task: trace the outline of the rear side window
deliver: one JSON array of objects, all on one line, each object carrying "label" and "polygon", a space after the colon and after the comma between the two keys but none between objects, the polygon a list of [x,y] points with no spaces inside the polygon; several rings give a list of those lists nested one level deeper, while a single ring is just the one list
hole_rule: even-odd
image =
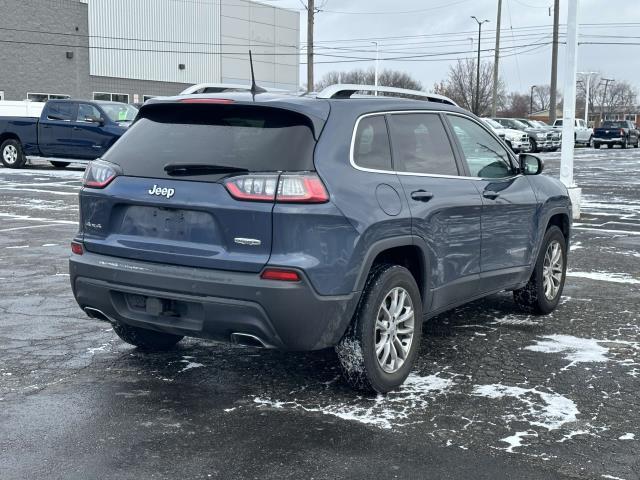
[{"label": "rear side window", "polygon": [[[102,158],[122,166],[124,175],[146,177],[166,177],[164,167],[169,164],[200,164],[239,168],[252,172],[271,171],[314,171],[313,154],[315,143],[310,119],[301,114],[283,109],[237,105],[177,104],[157,104],[143,108],[141,116]],[[189,176],[189,180],[213,180],[216,175]]]},{"label": "rear side window", "polygon": [[68,121],[75,120],[76,114],[77,104],[70,102],[63,102],[59,103],[51,103],[47,105],[48,112],[46,117],[51,120],[55,120]]},{"label": "rear side window", "polygon": [[358,124],[354,144],[354,148],[353,157],[355,164],[361,167],[379,170],[392,170],[391,155],[388,132],[384,116],[379,115],[362,118]]},{"label": "rear side window", "polygon": [[426,174],[451,175],[459,175],[452,148],[439,115],[435,114],[394,114],[389,117],[394,157],[394,162],[396,171]]}]

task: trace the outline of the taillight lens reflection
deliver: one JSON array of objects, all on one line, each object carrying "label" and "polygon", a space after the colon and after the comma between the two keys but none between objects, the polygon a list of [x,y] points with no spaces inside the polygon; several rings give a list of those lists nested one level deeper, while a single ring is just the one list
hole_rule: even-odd
[{"label": "taillight lens reflection", "polygon": [[225,183],[226,188],[233,197],[239,200],[279,202],[284,203],[323,203],[329,201],[329,195],[319,177],[315,174],[283,174],[278,177],[278,175],[246,175],[230,178]]},{"label": "taillight lens reflection", "polygon": [[88,165],[85,171],[83,181],[83,186],[91,188],[105,188],[118,174],[114,166],[104,161],[94,161]]},{"label": "taillight lens reflection", "polygon": [[244,176],[234,177],[225,182],[226,188],[233,197],[240,200],[257,201],[274,201],[276,193],[276,187],[278,180],[278,175],[248,175]]}]

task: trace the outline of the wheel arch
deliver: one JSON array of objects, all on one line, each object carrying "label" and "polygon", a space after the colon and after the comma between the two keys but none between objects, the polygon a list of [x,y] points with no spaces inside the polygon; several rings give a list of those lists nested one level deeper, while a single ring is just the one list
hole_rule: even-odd
[{"label": "wheel arch", "polygon": [[0,134],[0,145],[6,141],[7,140],[12,139],[17,141],[20,145],[22,148],[22,142],[19,136],[16,134],[12,132],[4,132]]},{"label": "wheel arch", "polygon": [[415,279],[422,297],[423,308],[425,311],[430,302],[430,287],[428,275],[429,259],[426,243],[420,237],[409,235],[381,240],[373,244],[367,253],[356,283],[356,290],[361,292],[364,288],[368,276],[373,266],[379,263],[389,263],[403,266],[411,272]]}]

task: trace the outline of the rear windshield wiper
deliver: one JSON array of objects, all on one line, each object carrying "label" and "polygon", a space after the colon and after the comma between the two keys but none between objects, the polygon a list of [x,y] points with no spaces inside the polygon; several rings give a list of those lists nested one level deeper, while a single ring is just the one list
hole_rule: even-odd
[{"label": "rear windshield wiper", "polygon": [[244,168],[220,165],[189,163],[172,163],[165,165],[164,169],[168,175],[177,176],[184,176],[231,173],[249,173],[248,169]]}]

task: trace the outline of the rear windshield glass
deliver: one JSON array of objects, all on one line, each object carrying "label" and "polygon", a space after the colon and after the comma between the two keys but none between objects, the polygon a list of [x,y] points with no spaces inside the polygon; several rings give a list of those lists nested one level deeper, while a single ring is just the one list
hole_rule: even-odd
[{"label": "rear windshield glass", "polygon": [[603,128],[625,128],[628,126],[626,122],[620,121],[605,121],[602,125]]},{"label": "rear windshield glass", "polygon": [[[212,165],[245,169],[253,172],[262,171],[304,171],[313,170],[313,152],[315,144],[310,120],[303,115],[284,109],[235,105],[166,104],[146,106],[141,112],[141,116],[118,142],[104,155],[104,159],[120,165],[125,175],[145,177],[162,177],[166,175],[164,169],[166,165],[180,163]],[[212,180],[211,175],[189,177],[190,180]]]}]

